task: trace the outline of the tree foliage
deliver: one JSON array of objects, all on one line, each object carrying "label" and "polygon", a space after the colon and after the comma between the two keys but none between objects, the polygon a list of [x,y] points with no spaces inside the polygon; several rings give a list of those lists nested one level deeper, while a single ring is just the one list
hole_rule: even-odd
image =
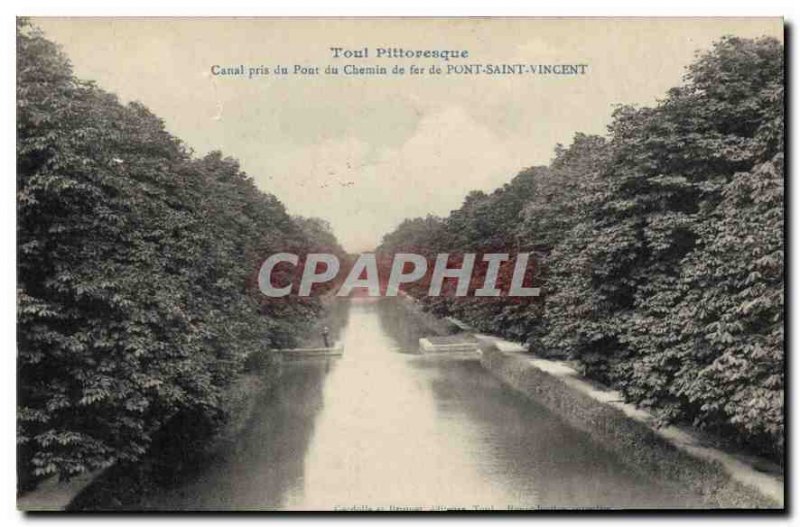
[{"label": "tree foliage", "polygon": [[[783,205],[784,84],[782,44],[771,38],[749,39],[725,37],[687,68],[683,85],[670,90],[653,108],[617,107],[606,139],[578,134],[569,147],[558,146],[551,166],[524,172],[494,194],[470,193],[462,207],[441,221],[447,234],[435,234],[432,251],[496,249],[502,247],[533,251],[538,257],[537,277],[545,293],[543,301],[520,305],[509,298],[487,302],[427,301],[440,311],[465,316],[481,328],[529,341],[540,354],[579,360],[589,375],[618,387],[629,400],[653,409],[665,422],[680,421],[717,431],[765,453],[779,455],[783,450],[784,288]],[[386,251],[403,245],[403,228],[383,240]],[[414,244],[425,245],[417,232]]]},{"label": "tree foliage", "polygon": [[[17,90],[18,429],[21,483],[52,474],[68,477],[120,461],[135,460],[145,452],[154,433],[173,417],[186,412],[215,422],[223,418],[220,401],[223,390],[240,371],[245,357],[254,351],[290,342],[319,311],[318,301],[267,303],[254,286],[260,259],[275,250],[307,251],[319,243],[301,221],[293,221],[277,198],[259,191],[234,160],[215,152],[198,159],[164,129],[163,123],[139,103],[123,104],[93,84],[76,79],[64,54],[23,20],[18,23]],[[337,245],[329,235],[324,242]]]}]

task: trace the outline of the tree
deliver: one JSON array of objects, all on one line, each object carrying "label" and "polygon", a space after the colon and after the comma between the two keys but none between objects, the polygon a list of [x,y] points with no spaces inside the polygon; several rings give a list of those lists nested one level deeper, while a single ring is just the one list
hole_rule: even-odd
[{"label": "tree", "polygon": [[[177,416],[192,414],[198,427],[212,429],[225,418],[220,399],[250,353],[293,340],[320,310],[316,298],[289,307],[263,306],[254,281],[261,258],[277,247],[309,248],[313,243],[274,197],[260,192],[235,161],[216,153],[194,160],[184,146],[164,129],[163,123],[138,102],[123,106],[114,96],[74,77],[65,55],[22,19],[17,31],[17,77],[18,431],[21,488],[52,473],[66,478],[118,462],[135,461],[146,451],[155,432]],[[186,450],[202,439],[186,429]]]}]

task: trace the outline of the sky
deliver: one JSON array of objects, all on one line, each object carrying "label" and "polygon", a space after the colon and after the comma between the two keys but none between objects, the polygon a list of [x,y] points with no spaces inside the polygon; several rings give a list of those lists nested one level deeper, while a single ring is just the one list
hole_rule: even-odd
[{"label": "sky", "polygon": [[[557,143],[568,144],[576,132],[604,134],[616,104],[651,105],[682,80],[685,66],[724,34],[748,37],[767,35],[783,40],[783,22],[780,18],[568,19],[446,19],[104,18],[34,18],[34,22],[69,55],[76,75],[118,95],[123,102],[139,100],[165,121],[166,128],[200,156],[215,149],[237,159],[259,188],[278,197],[291,213],[327,219],[344,248],[352,252],[370,251],[404,219],[431,214],[443,216],[460,206],[469,190],[495,190],[527,166],[548,164]],[[213,75],[211,66],[277,67],[344,65],[421,67],[474,64],[588,64],[586,75],[341,75]],[[468,50],[468,59],[377,59],[375,48]],[[368,59],[333,59],[330,47],[371,50]]]}]

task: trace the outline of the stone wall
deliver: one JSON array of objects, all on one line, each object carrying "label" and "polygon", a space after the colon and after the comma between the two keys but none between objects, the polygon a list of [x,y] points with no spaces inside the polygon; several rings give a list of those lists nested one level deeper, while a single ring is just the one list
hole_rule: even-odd
[{"label": "stone wall", "polygon": [[507,384],[545,406],[572,426],[589,434],[596,441],[637,471],[681,490],[688,490],[701,496],[709,507],[734,508],[784,508],[784,486],[782,476],[776,467],[758,466],[763,460],[741,457],[712,447],[698,435],[677,427],[657,427],[649,413],[623,402],[619,394],[586,380],[566,364],[537,358],[530,353],[501,351],[493,341],[483,340],[479,352],[483,366]]}]

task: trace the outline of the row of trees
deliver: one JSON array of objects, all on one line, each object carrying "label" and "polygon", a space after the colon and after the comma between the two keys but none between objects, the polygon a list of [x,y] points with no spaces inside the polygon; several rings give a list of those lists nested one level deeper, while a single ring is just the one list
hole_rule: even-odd
[{"label": "row of trees", "polygon": [[382,252],[415,250],[426,253],[465,251],[534,252],[538,260],[537,279],[545,294],[528,302],[509,299],[422,299],[432,311],[460,316],[479,328],[529,342],[538,354],[578,360],[589,375],[619,388],[629,400],[653,409],[664,422],[685,422],[730,436],[762,453],[781,456],[784,446],[784,83],[783,46],[772,38],[750,39],[726,37],[687,68],[683,85],[670,90],[653,108],[618,107],[606,138],[577,134],[569,147],[558,146],[550,166],[527,169],[492,194],[473,192],[449,217],[407,220],[383,239]]},{"label": "row of trees", "polygon": [[256,279],[260,260],[275,250],[302,253],[314,250],[341,250],[323,222],[290,217],[277,199],[258,190],[234,160],[214,152],[198,160],[141,103],[121,104],[115,96],[74,77],[65,55],[22,19],[17,34],[17,114],[18,427],[20,479],[22,486],[52,473],[67,477],[122,461],[136,460],[147,450],[153,434],[172,418],[185,413],[212,422],[222,421],[221,400],[226,386],[240,373],[244,359],[254,351],[290,344],[319,313],[318,299],[269,301],[257,292]]}]

